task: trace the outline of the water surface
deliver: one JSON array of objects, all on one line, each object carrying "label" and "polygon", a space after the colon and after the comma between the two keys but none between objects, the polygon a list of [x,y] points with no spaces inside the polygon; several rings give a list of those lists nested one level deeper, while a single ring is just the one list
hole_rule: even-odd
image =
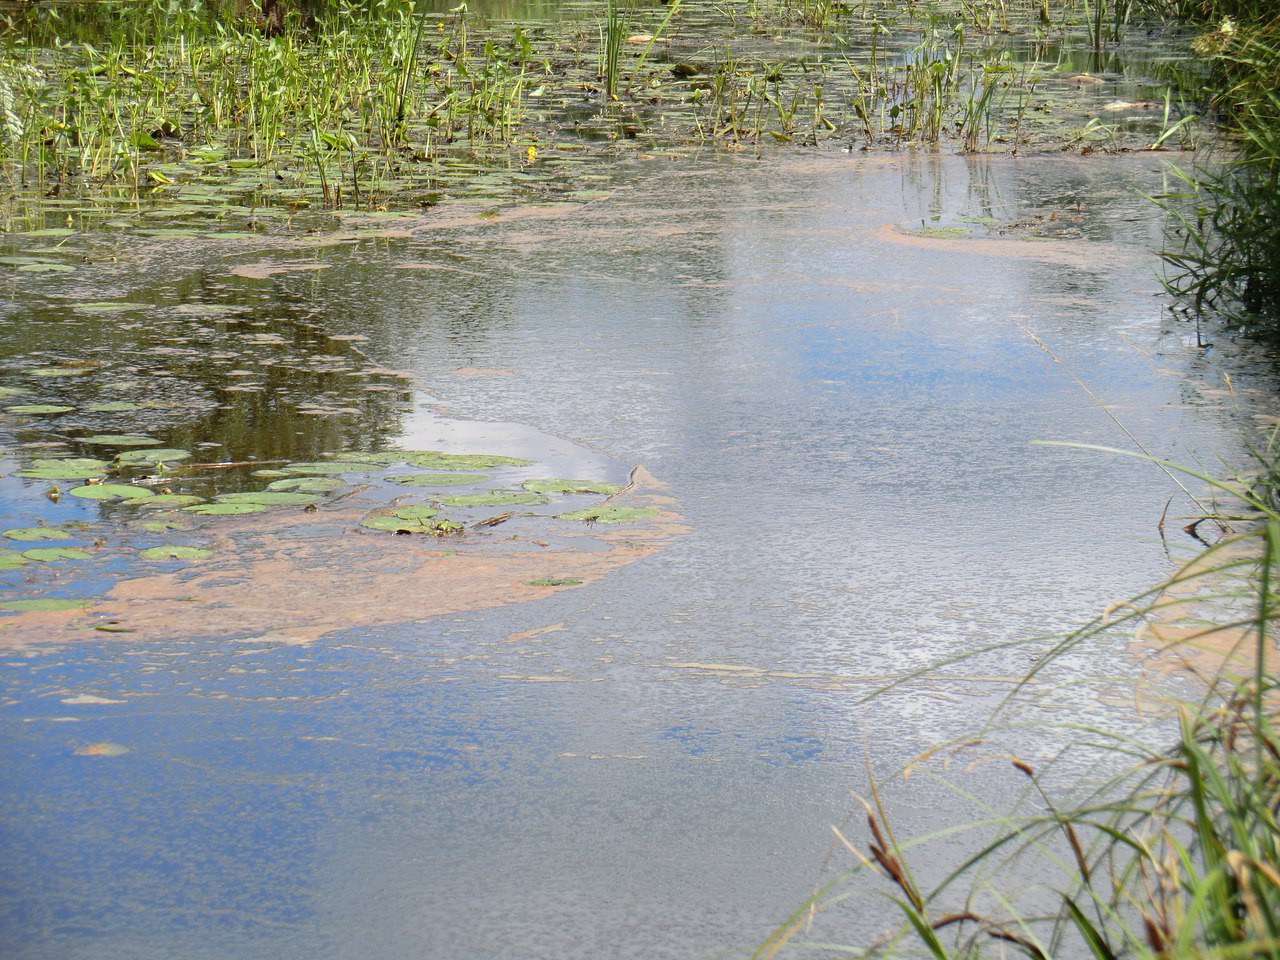
[{"label": "water surface", "polygon": [[[640,464],[666,485],[687,530],[624,566],[539,600],[371,625],[358,617],[303,644],[263,641],[259,629],[205,636],[199,618],[145,642],[67,624],[5,656],[0,936],[7,956],[698,958],[757,942],[848,855],[827,859],[831,834],[874,769],[884,773],[977,721],[1031,664],[1035,646],[982,657],[863,704],[860,697],[908,671],[982,645],[1067,630],[1166,575],[1193,544],[1160,540],[1158,518],[1195,509],[1157,468],[1137,460],[1032,444],[1036,439],[1130,446],[1115,418],[1157,455],[1208,466],[1239,464],[1274,385],[1266,368],[1224,338],[1209,352],[1164,309],[1155,272],[1160,223],[1141,193],[1160,193],[1167,175],[1154,155],[1025,158],[805,156],[637,161],[613,168],[596,202],[490,211],[450,205],[420,217],[353,222],[325,243],[287,233],[137,248],[64,277],[13,273],[3,318],[12,373],[44,349],[58,363],[103,351],[154,350],[145,326],[183,307],[222,338],[232,317],[358,349],[347,378],[282,372],[245,411],[226,401],[230,370],[190,358],[169,364],[173,388],[191,401],[152,424],[166,442],[213,443],[229,457],[310,457],[352,446],[506,447],[620,478]],[[1047,715],[1136,724],[1127,693],[1138,671],[1122,639],[1068,662],[1072,682],[1040,708]],[[923,781],[888,781],[904,835],[973,814],[967,804]],[[109,536],[119,520],[95,505],[47,503],[37,487],[4,481],[6,526],[75,514]],[[303,419],[295,411],[324,392],[363,392],[389,369],[406,373],[351,413]],[[866,942],[885,922],[874,898],[824,920],[821,937]],[[76,301],[141,302],[134,321],[62,325]],[[54,428],[14,420],[4,425],[10,465],[21,463]],[[1008,796],[1007,767],[955,775],[980,796]],[[123,555],[79,588],[87,596],[141,570]],[[1013,744],[1037,764],[1062,746],[1046,733]],[[44,572],[6,577],[13,596],[51,588]],[[400,583],[406,597],[434,589],[421,575]],[[102,742],[128,748],[119,756],[83,755]],[[236,346],[238,366],[268,342]]]}]

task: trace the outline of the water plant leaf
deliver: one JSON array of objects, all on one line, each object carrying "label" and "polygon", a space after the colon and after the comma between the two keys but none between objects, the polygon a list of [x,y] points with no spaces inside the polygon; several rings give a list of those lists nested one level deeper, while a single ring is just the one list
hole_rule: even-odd
[{"label": "water plant leaf", "polygon": [[23,552],[23,556],[31,560],[42,562],[52,562],[60,560],[90,560],[90,554],[80,549],[68,547],[46,547],[44,548],[33,548]]},{"label": "water plant leaf", "polygon": [[438,511],[422,505],[413,505],[399,508],[383,508],[370,512],[361,521],[361,525],[369,529],[391,531],[426,532],[427,522],[437,516]]},{"label": "water plant leaf", "polygon": [[586,494],[613,495],[619,493],[622,489],[619,485],[596,481],[553,478],[555,479],[535,479],[526,481],[521,485],[528,491],[547,494]]},{"label": "water plant leaf", "polygon": [[57,480],[86,479],[104,476],[109,466],[106,461],[89,458],[68,458],[66,459],[38,459],[33,462],[32,467],[15,472],[17,476],[34,479]]},{"label": "water plant leaf", "polygon": [[653,507],[596,507],[588,508],[558,515],[559,519],[596,523],[616,524],[631,522],[657,515],[659,511]]},{"label": "water plant leaf", "polygon": [[18,551],[5,549],[0,551],[0,571],[14,569],[25,565],[31,561],[26,558]]},{"label": "water plant leaf", "polygon": [[68,491],[71,495],[82,499],[107,500],[117,499],[122,500],[135,500],[154,497],[154,492],[146,488],[126,484],[105,483],[75,487]]},{"label": "water plant leaf", "polygon": [[161,442],[155,438],[139,435],[117,434],[97,434],[80,439],[83,443],[118,446],[152,446],[157,445]]},{"label": "water plant leaf", "polygon": [[300,476],[296,477],[288,477],[271,482],[267,486],[267,491],[294,491],[307,494],[325,494],[332,493],[344,488],[347,484],[343,481],[332,477],[324,476]]},{"label": "water plant leaf", "polygon": [[124,465],[152,465],[164,462],[175,462],[191,458],[192,452],[177,448],[153,448],[151,449],[131,450],[123,452],[116,457],[117,463]]},{"label": "water plant leaf", "polygon": [[413,453],[406,462],[413,466],[431,470],[483,470],[503,466],[528,466],[532,461],[506,456],[479,454],[450,454],[433,451]]},{"label": "water plant leaf", "polygon": [[149,498],[134,501],[141,507],[149,509],[161,509],[185,507],[205,502],[202,497],[184,494],[171,494],[159,494]]},{"label": "water plant leaf", "polygon": [[574,578],[552,577],[546,577],[523,582],[528,586],[543,587],[549,587],[572,586],[581,585],[584,581]]},{"label": "water plant leaf", "polygon": [[191,561],[205,559],[213,555],[213,551],[205,548],[177,545],[161,545],[140,550],[139,556],[143,559],[151,561],[186,560]]},{"label": "water plant leaf", "polygon": [[470,485],[483,482],[489,479],[487,475],[480,474],[422,473],[391,476],[385,478],[389,481],[406,486],[437,486]]},{"label": "water plant leaf", "polygon": [[255,503],[234,502],[230,503],[206,503],[189,506],[181,509],[194,514],[215,516],[220,515],[241,515],[262,512],[268,509],[267,504]]},{"label": "water plant leaf", "polygon": [[15,269],[22,272],[39,273],[45,272],[68,273],[74,271],[74,267],[65,264],[41,262],[43,263],[31,263],[19,266]]},{"label": "water plant leaf", "polygon": [[139,409],[139,404],[126,401],[106,401],[87,405],[84,409],[88,412],[99,413],[130,412]]},{"label": "water plant leaf", "polygon": [[48,541],[72,539],[72,534],[59,528],[39,527],[28,527],[26,528],[15,528],[4,531],[2,535],[9,539],[19,541]]},{"label": "water plant leaf", "polygon": [[314,503],[317,499],[315,495],[306,493],[267,490],[269,491],[254,491],[223,494],[215,497],[216,503],[222,504],[296,505]]},{"label": "water plant leaf", "polygon": [[59,611],[85,608],[90,602],[84,599],[64,598],[39,598],[37,599],[14,600],[0,602],[0,610],[19,612],[38,612]]},{"label": "water plant leaf", "polygon": [[7,412],[15,414],[33,415],[42,414],[60,414],[73,411],[75,407],[71,406],[52,404],[25,404],[6,407]]},{"label": "water plant leaf", "polygon": [[29,369],[25,373],[40,377],[60,377],[81,376],[94,372],[95,366],[48,366]]},{"label": "water plant leaf", "polygon": [[383,465],[368,462],[340,460],[338,461],[293,463],[282,469],[285,474],[306,475],[328,475],[350,473],[367,473],[378,469]]},{"label": "water plant leaf", "polygon": [[540,494],[531,492],[504,492],[499,491],[490,493],[458,495],[441,497],[440,502],[445,505],[464,507],[501,506],[527,504],[536,504],[547,503],[547,498]]}]

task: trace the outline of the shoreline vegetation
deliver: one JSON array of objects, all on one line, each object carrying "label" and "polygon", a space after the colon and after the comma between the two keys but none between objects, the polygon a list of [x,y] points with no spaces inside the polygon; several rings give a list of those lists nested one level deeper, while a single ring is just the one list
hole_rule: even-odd
[{"label": "shoreline vegetation", "polygon": [[1182,101],[1177,76],[1195,65],[1146,38],[1178,29],[1160,15],[1088,0],[992,0],[902,4],[888,0],[606,0],[605,4],[575,0],[517,19],[515,10],[430,9],[406,0],[312,2],[303,15],[272,3],[266,19],[244,4],[133,0],[127,3],[24,5],[0,13],[0,178],[10,190],[9,222],[57,210],[57,202],[188,203],[214,195],[259,209],[392,211],[420,209],[486,185],[492,195],[541,200],[573,192],[577,167],[596,156],[673,155],[709,148],[759,152],[777,145],[853,150],[938,148],[1007,154],[1052,150],[1189,150],[1200,136],[1194,109]]},{"label": "shoreline vegetation", "polygon": [[[1280,25],[1271,0],[959,0],[936,4],[879,0],[687,0],[563,4],[526,19],[511,8],[430,10],[399,0],[315,3],[304,12],[233,4],[136,0],[121,4],[25,4],[0,8],[0,168],[6,232],[31,234],[181,209],[210,220],[318,222],[338,211],[397,214],[463,197],[501,203],[591,196],[590,160],[634,155],[677,156],[704,149],[952,150],[1014,154],[1036,151],[1194,150],[1212,121],[1216,156],[1181,171],[1181,192],[1158,199],[1168,213],[1167,288],[1187,315],[1235,325],[1263,339],[1280,337]],[[1038,665],[987,724],[984,739],[1017,726],[1016,707],[1045,694],[1029,680],[1049,677],[1094,642],[1116,643],[1158,623],[1166,656],[1224,642],[1243,655],[1191,666],[1200,692],[1168,706],[1172,746],[1157,750],[1125,731],[1078,727],[1070,733],[1109,773],[1085,796],[1063,801],[1057,771],[1012,755],[1003,758],[1020,788],[1020,803],[973,826],[990,836],[955,870],[926,884],[912,870],[939,836],[899,841],[887,803],[875,788],[863,803],[866,836],[837,831],[838,845],[856,864],[799,908],[752,956],[794,954],[1072,957],[1280,957],[1280,742],[1273,654],[1280,561],[1279,452],[1273,443],[1258,453],[1260,471],[1229,483],[1183,470],[1215,496],[1198,529],[1214,542],[1166,583],[1111,610],[1071,637],[1034,641]],[[813,918],[866,891],[866,873],[903,919],[884,939],[864,946],[808,943]],[[1045,904],[1026,913],[1001,882],[1036,857],[1051,877]],[[1185,30],[1186,57],[1142,56],[1142,37]],[[949,750],[959,758],[978,748],[966,739]]]}]

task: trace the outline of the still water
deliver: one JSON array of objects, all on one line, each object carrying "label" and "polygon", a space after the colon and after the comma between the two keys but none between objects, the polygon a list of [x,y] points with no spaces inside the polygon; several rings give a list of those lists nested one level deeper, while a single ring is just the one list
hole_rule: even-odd
[{"label": "still water", "polygon": [[[1164,309],[1156,274],[1161,224],[1143,195],[1164,190],[1163,160],[1151,155],[1028,158],[828,156],[634,161],[611,169],[592,203],[493,210],[448,205],[420,216],[211,236],[81,236],[87,267],[68,273],[12,273],[2,314],[9,378],[88,356],[130,367],[110,380],[112,396],[181,398],[147,423],[5,421],[6,473],[95,429],[147,429],[171,446],[207,444],[217,460],[297,459],[388,446],[541,457],[549,472],[623,481],[639,465],[663,485],[675,522],[662,538],[573,588],[475,595],[422,569],[387,565],[377,608],[342,593],[342,547],[285,603],[248,575],[221,614],[204,607],[143,626],[145,603],[120,599],[149,570],[122,551],[83,574],[5,573],[7,596],[90,596],[139,632],[103,633],[82,619],[6,614],[0,773],[0,940],[5,957],[684,958],[732,955],[760,940],[815,888],[852,862],[830,840],[876,770],[907,836],[973,816],[972,808],[926,779],[903,785],[891,772],[919,752],[975,726],[1034,660],[1036,644],[959,663],[864,703],[884,683],[969,649],[1068,630],[1166,576],[1194,544],[1159,537],[1157,521],[1194,508],[1161,471],[1139,460],[1032,443],[1041,440],[1133,447],[1116,420],[1155,454],[1213,469],[1242,463],[1275,386],[1266,367],[1223,337],[1210,351]],[[1041,715],[1131,725],[1136,664],[1122,637],[1069,661],[1069,680],[1038,706]],[[118,507],[45,499],[42,486],[5,477],[0,507],[6,527],[77,520],[110,550],[124,524]],[[822,919],[816,938],[866,943],[884,928],[883,902],[869,896]],[[1007,796],[1006,767],[957,775],[976,796]],[[240,398],[231,392],[283,338],[292,352]],[[1012,744],[1039,764],[1068,738],[1046,730]],[[84,404],[76,376],[33,399]],[[589,537],[563,554],[627,548]],[[134,303],[127,317],[74,304]],[[237,580],[234,548],[217,576]],[[202,576],[179,565],[173,583]]]}]

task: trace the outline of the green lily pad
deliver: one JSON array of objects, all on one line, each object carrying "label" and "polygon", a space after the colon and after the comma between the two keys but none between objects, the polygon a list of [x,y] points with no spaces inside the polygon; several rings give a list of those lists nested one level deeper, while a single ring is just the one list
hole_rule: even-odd
[{"label": "green lily pad", "polygon": [[315,495],[306,493],[278,491],[253,491],[218,495],[215,499],[216,503],[225,504],[295,505],[314,503],[317,499]]},{"label": "green lily pad", "polygon": [[5,386],[0,386],[0,399],[2,399],[21,395],[29,391],[20,388]]},{"label": "green lily pad", "polygon": [[192,455],[191,451],[175,448],[151,448],[153,449],[130,450],[118,455],[117,462],[122,465],[152,465],[164,462],[174,462],[189,459]]},{"label": "green lily pad", "polygon": [[72,534],[59,528],[39,527],[28,527],[26,528],[15,528],[4,531],[2,535],[11,540],[24,541],[48,541],[72,539]]},{"label": "green lily pad", "polygon": [[66,264],[41,262],[42,263],[29,263],[16,267],[16,270],[21,272],[40,273],[48,272],[59,273],[68,273],[74,271],[74,267]]},{"label": "green lily pad", "polygon": [[186,530],[191,529],[191,524],[181,520],[167,519],[148,521],[142,524],[143,529],[151,533],[164,534],[174,530]]},{"label": "green lily pad", "polygon": [[288,477],[271,482],[267,486],[267,491],[294,491],[307,494],[326,494],[335,492],[342,489],[348,485],[343,481],[329,476],[299,476]]},{"label": "green lily pad", "polygon": [[493,492],[482,494],[456,495],[439,498],[441,503],[452,506],[467,507],[481,507],[547,503],[546,498],[540,494],[531,492]]},{"label": "green lily pad", "polygon": [[35,548],[24,551],[23,556],[31,560],[42,562],[52,562],[60,560],[90,560],[90,554],[80,549],[67,547],[46,547],[44,548]]},{"label": "green lily pad", "polygon": [[483,482],[489,479],[487,475],[480,474],[422,473],[390,476],[385,479],[406,486],[439,486],[470,485]]},{"label": "green lily pad", "polygon": [[80,439],[84,443],[119,446],[154,446],[160,444],[159,440],[149,437],[138,435],[114,434],[98,434]]},{"label": "green lily pad", "polygon": [[558,515],[558,519],[613,524],[625,523],[654,516],[658,514],[657,508],[649,507],[593,507]]},{"label": "green lily pad", "polygon": [[368,473],[377,469],[382,465],[367,462],[353,461],[330,461],[328,462],[306,462],[291,464],[283,469],[283,473],[297,475],[328,475],[350,473]]},{"label": "green lily pad", "polygon": [[370,529],[396,531],[403,530],[411,532],[425,532],[429,521],[436,517],[438,513],[435,509],[420,505],[411,505],[398,508],[383,508],[370,512],[361,521],[362,526]]},{"label": "green lily pad", "polygon": [[0,571],[5,570],[15,569],[25,565],[30,562],[21,552],[13,550],[0,550]]},{"label": "green lily pad", "polygon": [[611,495],[618,493],[622,489],[619,485],[595,481],[566,479],[554,478],[556,479],[535,479],[527,481],[521,485],[528,491],[547,494],[588,494]]},{"label": "green lily pad", "polygon": [[26,478],[52,480],[88,479],[105,476],[110,465],[105,461],[89,458],[69,458],[65,459],[36,459],[30,468],[18,471],[15,475]]},{"label": "green lily pad", "polygon": [[168,509],[186,507],[199,504],[204,502],[203,498],[194,495],[176,494],[159,494],[150,498],[134,501],[141,507],[149,509]]},{"label": "green lily pad", "polygon": [[0,610],[19,612],[59,611],[85,608],[90,602],[84,599],[60,598],[40,598],[36,599],[16,600],[0,602]]},{"label": "green lily pad", "polygon": [[427,451],[412,454],[406,462],[413,466],[431,470],[483,470],[501,466],[528,466],[532,461],[511,457],[494,455],[470,454],[465,455],[449,454],[432,451]]},{"label": "green lily pad", "polygon": [[580,579],[570,578],[547,577],[528,581],[524,581],[526,586],[547,587],[572,586],[580,585],[584,582]]},{"label": "green lily pad", "polygon": [[204,503],[183,508],[185,512],[201,515],[239,515],[257,513],[267,510],[267,505],[259,503],[227,503]]},{"label": "green lily pad", "polygon": [[72,488],[69,492],[72,496],[84,499],[103,500],[136,500],[154,497],[154,492],[148,489],[127,484],[103,483]]},{"label": "green lily pad", "polygon": [[25,404],[6,407],[7,412],[15,414],[33,415],[46,414],[60,414],[70,412],[74,410],[73,406],[50,404]]},{"label": "green lily pad", "polygon": [[110,401],[90,404],[85,407],[86,412],[101,413],[130,412],[139,409],[139,405],[128,401]]},{"label": "green lily pad", "polygon": [[188,546],[168,545],[147,548],[140,551],[139,556],[143,559],[153,561],[186,560],[191,561],[205,559],[213,555],[213,551],[203,548]]}]

